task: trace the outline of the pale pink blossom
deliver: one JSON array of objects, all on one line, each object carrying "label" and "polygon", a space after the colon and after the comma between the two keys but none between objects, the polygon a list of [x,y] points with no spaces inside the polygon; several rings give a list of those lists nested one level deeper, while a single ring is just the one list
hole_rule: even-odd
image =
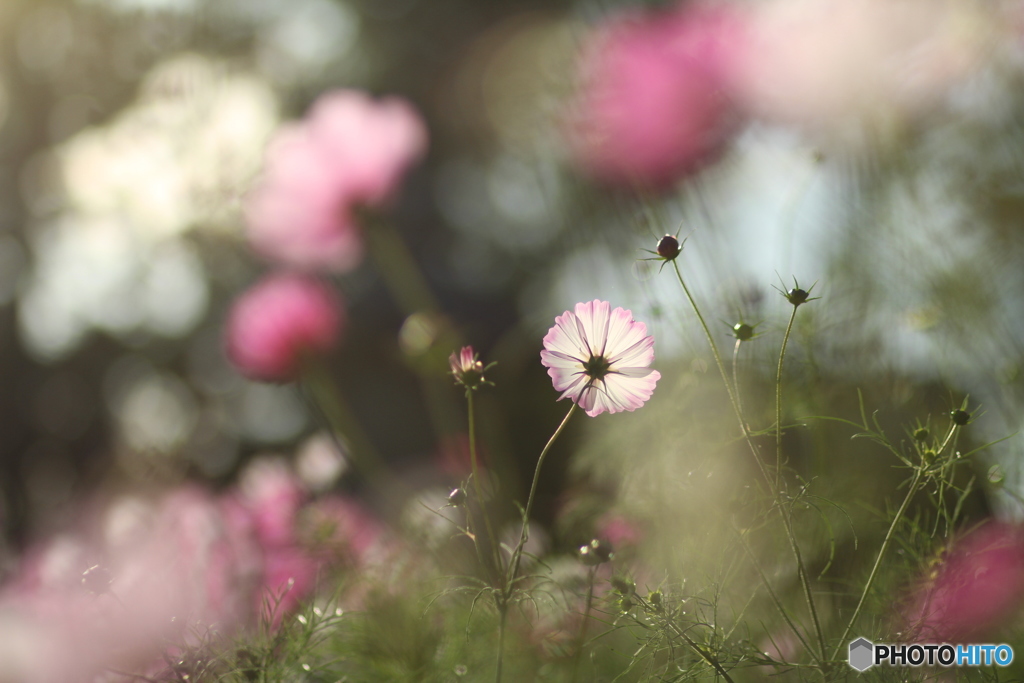
[{"label": "pale pink blossom", "polygon": [[394,194],[406,169],[424,154],[428,140],[423,120],[409,104],[398,98],[375,99],[359,91],[339,90],[320,96],[305,120],[283,127],[268,146],[264,175],[247,200],[246,211],[250,243],[257,252],[271,260],[298,268],[344,272],[359,264],[363,251],[361,233],[356,221],[356,210],[363,206],[379,206]]},{"label": "pale pink blossom", "polygon": [[1024,527],[1010,523],[990,521],[954,542],[915,593],[904,618],[910,637],[922,642],[985,642],[1019,613],[1024,601]]},{"label": "pale pink blossom", "polygon": [[633,320],[632,312],[619,307],[612,310],[608,302],[595,300],[575,305],[575,312],[567,311],[556,318],[556,323],[544,337],[541,358],[557,391],[563,392],[559,399],[569,397],[593,417],[604,412],[632,411],[642,406],[650,397],[661,374],[649,367],[654,359],[654,342],[643,323]]},{"label": "pale pink blossom", "polygon": [[33,551],[13,579],[0,590],[0,641],[22,643],[18,651],[0,649],[5,673],[22,683],[63,683],[90,680],[107,667],[136,671],[151,665],[171,642],[184,643],[208,626],[229,633],[251,616],[249,596],[258,585],[258,567],[253,554],[244,552],[245,539],[231,538],[215,498],[199,488],[185,487],[150,503],[127,499],[109,507],[93,530],[69,533]]},{"label": "pale pink blossom", "polygon": [[724,90],[723,66],[740,29],[737,15],[725,7],[687,6],[656,13],[634,13],[616,17],[594,32],[583,52],[582,87],[571,132],[577,157],[592,175],[606,182],[661,186],[699,168],[722,149],[739,120]]},{"label": "pale pink blossom", "polygon": [[913,116],[931,112],[951,88],[983,67],[995,42],[994,11],[981,4],[942,0],[769,0],[752,6],[744,39],[736,44],[728,71],[731,91],[738,104],[754,115],[778,122],[799,124],[815,132],[846,135],[864,126],[887,127]]},{"label": "pale pink blossom", "polygon": [[273,381],[289,381],[297,378],[304,358],[323,354],[334,348],[340,337],[344,316],[341,300],[336,292],[318,280],[295,274],[280,274],[266,278],[246,292],[235,302],[228,319],[226,333],[226,348],[229,359],[242,374],[254,379]]}]

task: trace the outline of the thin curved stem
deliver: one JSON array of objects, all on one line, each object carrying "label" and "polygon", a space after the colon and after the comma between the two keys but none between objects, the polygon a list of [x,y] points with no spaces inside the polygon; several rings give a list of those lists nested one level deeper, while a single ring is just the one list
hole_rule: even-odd
[{"label": "thin curved stem", "polygon": [[779,489],[781,485],[780,475],[782,467],[782,376],[784,361],[789,340],[794,323],[797,311],[799,307],[794,305],[783,339],[780,351],[775,385],[776,391],[775,411],[776,423],[776,488]]},{"label": "thin curved stem", "polygon": [[495,676],[495,683],[501,683],[503,666],[504,646],[509,601],[511,597],[521,560],[523,549],[529,537],[529,521],[533,506],[542,465],[551,447],[566,426],[569,420],[576,410],[577,405],[574,401],[570,409],[544,447],[537,461],[526,506],[523,512],[523,525],[519,541],[513,551],[505,579],[505,584],[495,598],[497,608],[499,612],[499,630],[498,651]]},{"label": "thin curved stem", "polygon": [[740,419],[742,419],[742,410],[741,393],[739,388],[738,375],[738,357],[740,348],[742,341],[737,338],[734,347],[732,361],[733,389],[735,393],[737,405],[737,409],[740,415]]},{"label": "thin curved stem", "polygon": [[678,263],[674,259],[673,266],[678,280],[698,319],[707,339],[717,366],[721,375],[745,440],[752,453],[760,471],[773,495],[786,532],[790,547],[797,565],[797,572],[816,632],[817,639],[821,649],[821,658],[824,659],[826,648],[825,643],[806,572],[792,526],[791,519],[782,499],[778,486],[773,486],[773,482],[754,444],[745,422],[736,396],[730,383],[716,343],[707,324],[681,274]]},{"label": "thin curved stem", "polygon": [[543,449],[537,461],[529,495],[523,516],[523,525],[520,539],[513,553],[508,572],[506,586],[506,595],[510,595],[512,586],[519,568],[523,548],[529,537],[529,521],[533,506],[541,469],[547,454],[553,444],[564,429],[577,408],[577,404],[573,402],[570,409]]},{"label": "thin curved stem", "polygon": [[[859,600],[854,612],[837,644],[836,648],[832,655],[832,659],[836,658],[853,628],[875,579],[885,553],[898,526],[911,500],[920,488],[923,469],[917,468],[907,493],[901,505],[892,521],[880,548],[874,564],[863,589]],[[956,425],[952,425],[938,451],[940,453],[948,446],[957,429]]]},{"label": "thin curved stem", "polygon": [[917,469],[908,491],[889,528],[880,548],[874,564],[866,582],[858,603],[847,625],[838,641],[831,658],[833,660],[838,656],[856,621],[871,589],[885,553],[910,501],[918,491],[921,478],[921,470]]}]

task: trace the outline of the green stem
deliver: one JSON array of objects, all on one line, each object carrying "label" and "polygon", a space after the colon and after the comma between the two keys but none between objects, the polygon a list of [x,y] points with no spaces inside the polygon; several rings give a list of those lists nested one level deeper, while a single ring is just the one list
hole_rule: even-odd
[{"label": "green stem", "polygon": [[783,619],[812,657],[820,663],[818,656],[811,648],[804,636],[795,625],[786,611],[780,599],[772,588],[764,572],[745,539],[740,531],[736,530],[742,544],[754,567],[766,588],[772,600]]},{"label": "green stem", "polygon": [[410,314],[421,311],[435,312],[441,309],[410,251],[393,227],[385,220],[372,220],[365,233],[370,247],[369,252],[379,273],[406,314]]},{"label": "green stem", "polygon": [[500,576],[502,565],[500,557],[500,552],[490,519],[485,507],[485,503],[479,477],[475,430],[475,420],[473,396],[473,389],[467,389],[466,393],[468,412],[469,445],[471,460],[471,470],[475,493],[480,513],[483,517],[489,543],[492,549],[495,574]]},{"label": "green stem", "polygon": [[514,550],[506,579],[506,597],[510,595],[520,564],[522,551],[529,537],[529,521],[533,506],[541,469],[546,456],[555,441],[564,429],[577,408],[577,404],[573,402],[570,409],[541,452],[536,465],[526,507],[523,514],[523,525],[519,542]]},{"label": "green stem", "polygon": [[677,260],[673,260],[673,266],[678,279],[698,319],[707,339],[717,366],[724,382],[732,406],[740,425],[741,430],[761,473],[774,496],[779,513],[782,517],[789,544],[797,565],[797,572],[808,607],[811,613],[817,636],[821,649],[821,657],[824,658],[825,652],[824,637],[817,614],[799,547],[796,541],[789,514],[781,498],[781,494],[777,486],[773,487],[773,482],[754,444],[744,420],[737,398],[731,386],[719,351],[709,328],[681,274]]},{"label": "green stem", "polygon": [[309,403],[314,411],[329,428],[332,437],[337,441],[337,434],[342,434],[349,445],[341,451],[345,457],[370,484],[375,486],[383,484],[386,467],[367,434],[363,430],[354,416],[348,403],[329,378],[326,369],[316,361],[309,361],[303,369],[301,381],[307,388],[306,395]]},{"label": "green stem", "polygon": [[734,347],[732,362],[733,386],[736,397],[737,405],[737,410],[740,414],[740,418],[742,421],[742,412],[741,393],[739,389],[738,374],[738,355],[742,341],[737,338]]},{"label": "green stem", "polygon": [[[918,491],[921,485],[923,469],[918,467],[910,484],[907,494],[893,519],[887,532],[853,614],[837,644],[836,648],[832,655],[833,660],[837,657],[853,628],[875,579],[885,553],[898,526],[911,500]],[[942,453],[949,444],[957,429],[956,425],[952,425],[937,453]]]},{"label": "green stem", "polygon": [[498,649],[495,672],[495,683],[501,683],[503,671],[504,643],[506,631],[507,611],[507,604],[502,597],[498,597],[499,622],[498,639]]},{"label": "green stem", "polygon": [[780,475],[782,466],[782,376],[784,360],[789,340],[794,323],[797,311],[799,307],[794,305],[784,336],[780,351],[776,379],[776,430],[776,489],[779,490],[781,484]]},{"label": "green stem", "polygon": [[831,659],[835,660],[845,643],[857,619],[871,589],[885,553],[898,526],[911,500],[918,491],[922,470],[917,468],[907,493],[890,526],[880,548],[873,566],[853,614],[841,636],[832,655]]},{"label": "green stem", "polygon": [[500,683],[502,674],[505,636],[508,607],[521,561],[522,552],[529,537],[529,521],[533,506],[541,469],[544,461],[552,445],[565,428],[570,418],[578,407],[574,401],[567,414],[546,444],[539,457],[535,469],[526,507],[523,513],[523,525],[520,538],[512,554],[509,564],[509,568],[505,578],[505,584],[501,592],[496,594],[495,600],[499,614],[499,630],[498,651],[495,678],[495,683]]},{"label": "green stem", "polygon": [[594,593],[594,585],[597,568],[596,565],[589,570],[588,583],[588,592],[583,615],[583,622],[581,626],[577,647],[574,657],[572,675],[571,679],[573,683],[577,680],[578,671],[585,643]]}]

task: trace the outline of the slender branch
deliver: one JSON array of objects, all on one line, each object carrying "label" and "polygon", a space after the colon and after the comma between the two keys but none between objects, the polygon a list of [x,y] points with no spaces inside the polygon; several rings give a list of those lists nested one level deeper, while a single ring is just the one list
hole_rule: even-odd
[{"label": "slender branch", "polygon": [[760,471],[773,495],[778,509],[781,516],[792,553],[797,564],[797,572],[816,632],[817,638],[821,647],[821,658],[825,656],[824,636],[821,628],[803,561],[794,533],[790,516],[782,500],[781,493],[777,486],[773,486],[773,482],[754,444],[741,412],[738,400],[729,381],[721,356],[709,328],[681,274],[677,260],[673,260],[673,266],[678,280],[698,319],[707,339],[717,366],[721,375],[745,440],[752,453]]}]

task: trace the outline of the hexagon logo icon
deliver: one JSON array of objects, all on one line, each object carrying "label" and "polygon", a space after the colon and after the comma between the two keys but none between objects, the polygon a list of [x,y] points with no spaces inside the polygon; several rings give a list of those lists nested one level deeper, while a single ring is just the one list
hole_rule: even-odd
[{"label": "hexagon logo icon", "polygon": [[873,656],[874,648],[873,643],[862,637],[852,641],[849,645],[849,655],[848,662],[850,666],[859,672],[863,672],[873,665]]}]

